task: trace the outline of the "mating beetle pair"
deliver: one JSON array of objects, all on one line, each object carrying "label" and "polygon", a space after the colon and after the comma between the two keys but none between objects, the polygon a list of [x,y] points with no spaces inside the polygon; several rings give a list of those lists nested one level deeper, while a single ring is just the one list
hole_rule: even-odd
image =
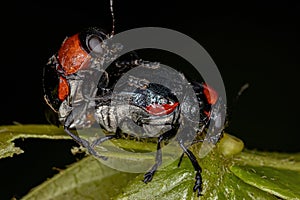
[{"label": "mating beetle pair", "polygon": [[[48,119],[58,125],[62,124],[65,131],[77,142],[88,150],[90,154],[103,159],[107,159],[96,151],[94,147],[108,140],[120,138],[123,133],[139,138],[157,138],[157,149],[155,163],[144,176],[144,183],[151,181],[156,170],[162,163],[162,143],[174,138],[190,160],[196,172],[194,190],[200,197],[202,188],[201,168],[194,154],[187,147],[193,142],[197,134],[204,133],[209,124],[213,125],[214,132],[211,136],[210,141],[217,141],[222,133],[221,112],[219,112],[224,106],[216,91],[203,82],[190,82],[186,85],[183,84],[185,79],[184,75],[169,71],[158,63],[143,61],[133,52],[117,59],[118,47],[111,48],[106,45],[106,41],[111,37],[100,29],[92,27],[65,39],[57,53],[51,57],[44,69],[43,79],[44,87],[44,99],[54,115]],[[71,129],[89,127],[96,123],[99,124],[101,128],[110,133],[102,137],[90,142],[73,133]],[[137,75],[125,76],[130,71],[139,68],[146,74],[163,78],[169,75],[176,77],[172,80],[166,80],[167,84],[158,83],[150,78],[144,78]],[[192,126],[192,133],[188,132],[184,128],[179,134],[179,130],[183,124]],[[195,98],[185,94],[186,87],[191,87]],[[104,69],[103,64],[110,62],[111,69]],[[121,91],[116,93],[116,88]],[[178,97],[179,93],[184,95]]]}]

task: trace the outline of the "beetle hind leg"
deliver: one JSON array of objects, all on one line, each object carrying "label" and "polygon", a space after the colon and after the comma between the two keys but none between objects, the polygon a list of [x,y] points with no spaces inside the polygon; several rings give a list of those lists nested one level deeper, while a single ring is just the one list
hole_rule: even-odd
[{"label": "beetle hind leg", "polygon": [[178,165],[179,167],[184,155],[185,154],[186,154],[190,160],[196,172],[195,179],[195,184],[193,188],[194,193],[195,192],[197,191],[197,197],[202,196],[201,191],[202,193],[202,178],[201,174],[202,170],[194,154],[188,149],[184,146],[182,142],[179,142],[179,143],[181,147],[184,152],[180,158]]}]

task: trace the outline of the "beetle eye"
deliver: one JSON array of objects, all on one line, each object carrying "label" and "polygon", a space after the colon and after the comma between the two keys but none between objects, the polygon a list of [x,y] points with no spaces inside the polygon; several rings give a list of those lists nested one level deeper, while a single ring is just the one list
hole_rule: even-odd
[{"label": "beetle eye", "polygon": [[87,43],[87,45],[90,51],[95,53],[98,54],[102,54],[103,52],[103,50],[101,46],[102,40],[102,39],[97,36],[93,35],[94,36],[89,37]]},{"label": "beetle eye", "polygon": [[82,46],[87,53],[92,53],[94,57],[95,56],[101,56],[104,52],[103,45],[101,44],[105,41],[104,40],[108,38],[108,35],[103,31],[98,28],[94,27],[91,27],[79,33],[79,38]]}]

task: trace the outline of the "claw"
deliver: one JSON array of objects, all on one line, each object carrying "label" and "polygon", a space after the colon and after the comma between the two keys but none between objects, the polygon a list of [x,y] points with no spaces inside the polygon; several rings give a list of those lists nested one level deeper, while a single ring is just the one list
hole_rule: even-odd
[{"label": "claw", "polygon": [[157,167],[161,164],[155,163],[157,164],[154,164],[150,170],[146,173],[145,173],[143,182],[146,183],[150,182],[152,179],[157,169]]},{"label": "claw", "polygon": [[201,191],[202,193],[202,190],[201,185],[197,185],[195,184],[194,188],[193,186],[193,191],[196,192],[197,190],[197,197],[202,196]]},{"label": "claw", "polygon": [[193,191],[196,192],[197,190],[197,197],[202,196],[201,191],[202,193],[202,178],[200,172],[201,171],[197,171],[195,178],[196,182],[195,180],[195,186],[194,184]]},{"label": "claw", "polygon": [[150,182],[152,180],[154,173],[152,172],[148,172],[144,175],[144,179],[143,182],[146,183]]}]

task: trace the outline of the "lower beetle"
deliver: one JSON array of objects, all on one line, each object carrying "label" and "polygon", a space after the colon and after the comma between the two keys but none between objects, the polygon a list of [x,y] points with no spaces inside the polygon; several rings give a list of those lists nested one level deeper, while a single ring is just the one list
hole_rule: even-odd
[{"label": "lower beetle", "polygon": [[[161,74],[161,67],[159,63],[141,60],[134,52],[116,59],[118,47],[108,48],[105,42],[111,37],[101,29],[92,27],[65,39],[57,53],[51,57],[44,69],[43,80],[44,98],[51,111],[52,115],[47,115],[49,121],[58,125],[62,124],[66,133],[70,135],[74,140],[87,149],[90,154],[103,159],[108,159],[97,153],[93,147],[113,138],[118,139],[123,133],[138,137],[157,138],[157,149],[155,163],[145,175],[143,180],[146,184],[151,181],[157,169],[162,163],[162,157],[161,146],[163,142],[175,137],[184,154],[188,156],[196,172],[194,190],[200,197],[202,190],[201,168],[195,156],[188,148],[185,136],[191,133],[183,133],[177,134],[182,124],[193,124],[193,130],[198,134],[203,134],[208,125],[212,125],[213,133],[209,140],[216,142],[222,133],[221,114],[220,109],[225,108],[217,92],[205,83],[190,81],[188,85],[193,89],[196,98],[192,99],[183,95],[184,101],[178,99],[177,94],[186,90],[182,86],[180,80],[174,80],[172,84],[179,89],[175,92],[162,84],[156,83],[149,79],[145,79],[131,75],[122,83],[121,78],[129,71],[139,66],[147,73]],[[72,128],[91,127],[95,123],[99,124],[101,128],[111,133],[103,137],[90,142],[73,133]],[[125,84],[131,90],[117,93],[113,92],[116,87],[122,88]],[[101,68],[105,62],[111,62],[112,69],[105,70]],[[115,103],[120,98],[130,106],[129,110],[119,103]],[[199,112],[192,113],[195,107],[199,108]],[[87,81],[92,79],[96,77],[98,81]],[[185,77],[179,73],[178,77]],[[198,119],[196,123],[193,119]],[[190,137],[195,138],[195,134]],[[199,116],[194,117],[195,113]]]}]

